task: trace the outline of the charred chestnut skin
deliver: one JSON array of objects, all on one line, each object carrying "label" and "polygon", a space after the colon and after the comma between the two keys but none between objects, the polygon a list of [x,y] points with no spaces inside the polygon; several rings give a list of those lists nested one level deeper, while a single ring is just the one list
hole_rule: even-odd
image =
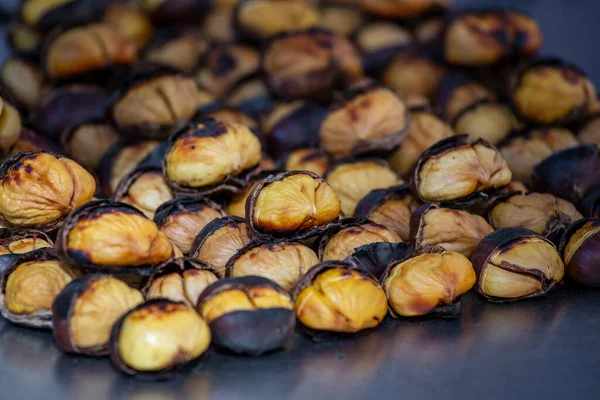
[{"label": "charred chestnut skin", "polygon": [[[566,275],[569,280],[588,287],[600,288],[600,270],[599,266],[600,254],[600,249],[599,245],[600,237],[599,233],[600,229],[600,219],[594,218],[580,219],[574,223],[566,230],[561,239],[559,247],[559,252],[565,263]],[[577,245],[578,239],[583,241],[574,249],[570,248]],[[576,242],[571,243],[572,239]]]},{"label": "charred chestnut skin", "polygon": [[159,1],[145,0],[142,4],[142,10],[148,13],[153,23],[160,26],[165,25],[195,24],[202,20],[211,7],[211,1],[207,0],[163,0]]},{"label": "charred chestnut skin", "polygon": [[395,263],[399,263],[406,259],[414,254],[414,248],[410,243],[400,242],[395,243],[391,242],[377,242],[364,245],[356,248],[354,253],[343,261],[349,264],[364,271],[380,281],[390,264]]},{"label": "charred chestnut skin", "polygon": [[255,276],[242,277],[226,279],[213,283],[201,295],[198,302],[198,311],[202,315],[203,306],[217,296],[230,291],[243,291],[252,303],[252,291],[267,290],[289,299],[289,308],[282,307],[264,308],[257,306],[253,310],[243,309],[227,312],[209,322],[213,337],[213,342],[220,347],[234,353],[257,356],[281,348],[292,338],[296,322],[291,300],[288,293],[278,285],[266,278]]}]

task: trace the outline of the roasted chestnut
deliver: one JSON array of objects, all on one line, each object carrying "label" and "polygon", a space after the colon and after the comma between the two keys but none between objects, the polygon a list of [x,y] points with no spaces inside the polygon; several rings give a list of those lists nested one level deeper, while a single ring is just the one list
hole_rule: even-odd
[{"label": "roasted chestnut", "polygon": [[346,333],[352,333],[375,327],[384,319],[387,313],[387,302],[385,294],[380,284],[369,274],[346,263],[338,261],[329,261],[318,264],[309,270],[293,289],[294,308],[298,319],[303,325],[311,330]]},{"label": "roasted chestnut", "polygon": [[334,5],[328,5],[321,9],[321,13],[320,26],[321,26],[330,30],[337,34],[347,36],[354,32],[358,28],[362,25],[365,19],[362,13],[356,7],[348,6],[342,4],[338,5],[332,4]]},{"label": "roasted chestnut", "polygon": [[240,192],[233,195],[227,203],[226,210],[228,215],[244,218],[246,217],[246,200],[254,188],[256,186],[264,179],[272,175],[282,172],[278,170],[265,170],[267,171],[262,171],[251,177],[245,187]]},{"label": "roasted chestnut", "polygon": [[178,30],[168,29],[158,33],[156,37],[147,50],[144,58],[149,61],[169,66],[187,73],[192,73],[197,68],[199,61],[208,49],[208,43],[202,36],[201,32],[194,30]]},{"label": "roasted chestnut", "polygon": [[100,17],[109,2],[105,0],[25,0],[20,11],[21,20],[28,25],[37,27],[44,31],[49,31],[58,27],[68,27],[77,25],[81,25],[92,22]]},{"label": "roasted chestnut", "polygon": [[415,195],[425,202],[439,203],[459,205],[463,204],[468,205],[487,199],[489,194],[508,185],[512,176],[506,162],[496,148],[481,138],[472,142],[467,135],[456,135],[438,142],[423,153],[418,159],[411,177],[411,184]]},{"label": "roasted chestnut", "polygon": [[167,299],[160,298],[146,301],[131,310],[119,318],[113,326],[110,336],[109,345],[110,358],[113,365],[118,371],[131,375],[138,374],[155,377],[160,377],[184,366],[199,358],[209,347],[211,340],[211,332],[207,324],[194,309],[182,303],[175,302]]},{"label": "roasted chestnut", "polygon": [[600,269],[598,265],[599,250],[597,249],[596,242],[598,241],[600,229],[600,220],[596,219],[581,219],[569,227],[565,232],[560,242],[559,251],[564,261],[567,278],[582,285],[598,288],[600,285]]},{"label": "roasted chestnut", "polygon": [[13,255],[27,253],[36,250],[53,247],[53,241],[43,232],[31,229],[9,228],[2,228],[0,231],[0,259],[4,260],[0,262],[0,268],[6,261],[2,257],[6,255]]},{"label": "roasted chestnut", "polygon": [[378,224],[383,225],[392,230],[404,241],[410,240],[410,219],[413,212],[418,208],[420,203],[413,197],[409,185],[405,185],[395,186],[385,189],[377,189],[370,192],[360,200],[354,213],[354,217],[366,218]]},{"label": "roasted chestnut", "polygon": [[438,44],[441,40],[441,35],[445,28],[447,20],[442,16],[437,16],[433,15],[433,16],[421,19],[416,22],[412,32],[415,38],[416,43],[423,48],[427,49]]},{"label": "roasted chestnut", "polygon": [[321,124],[320,131],[321,147],[326,154],[333,157],[345,157],[353,155],[369,153],[388,153],[398,146],[406,136],[410,120],[408,107],[403,97],[390,88],[376,86],[352,90],[346,93],[343,100],[331,109]]},{"label": "roasted chestnut", "polygon": [[134,45],[137,50],[143,49],[151,38],[153,32],[153,27],[147,16],[133,4],[122,2],[116,3],[114,2],[109,5],[105,12],[103,21],[113,27],[118,31]]},{"label": "roasted chestnut", "polygon": [[200,231],[208,224],[215,219],[225,215],[221,207],[209,199],[201,197],[178,197],[180,198],[165,202],[157,209],[154,217],[154,221],[162,232],[166,235],[171,243],[179,248],[184,254],[188,254],[195,238]]},{"label": "roasted chestnut", "polygon": [[217,6],[212,8],[208,14],[204,22],[202,31],[207,40],[218,43],[229,43],[234,41],[236,36],[233,24],[233,18],[234,8]]},{"label": "roasted chestnut", "polygon": [[50,231],[60,226],[67,215],[74,209],[91,200],[96,190],[96,184],[93,176],[82,167],[70,159],[42,151],[41,153],[19,153],[4,162],[0,168],[0,221],[7,226],[14,227],[35,228],[46,231]]},{"label": "roasted chestnut", "polygon": [[392,169],[402,176],[407,176],[410,172],[419,157],[425,150],[441,140],[454,135],[454,132],[450,126],[432,112],[425,110],[416,110],[411,112],[411,116],[407,136],[400,145],[387,159]]},{"label": "roasted chestnut", "polygon": [[122,202],[133,206],[144,213],[149,219],[153,219],[156,211],[163,204],[173,199],[173,194],[171,189],[165,180],[159,167],[139,167],[124,176],[116,189],[112,199],[113,201]]},{"label": "roasted chestnut", "polygon": [[483,100],[488,100],[492,101],[496,100],[496,94],[489,88],[463,74],[457,73],[447,74],[441,81],[433,97],[438,107],[438,113],[444,116],[447,121],[453,121],[460,112]]},{"label": "roasted chestnut", "polygon": [[309,171],[293,171],[270,176],[262,180],[258,185],[253,188],[246,201],[246,218],[253,233],[257,236],[267,236],[305,238],[314,236],[326,228],[328,224],[338,218],[340,211],[340,200],[334,191],[324,179]]},{"label": "roasted chestnut", "polygon": [[393,231],[384,225],[378,224],[362,218],[345,218],[325,231],[317,240],[318,252],[319,260],[324,261],[338,260],[342,261],[353,254],[358,248],[367,244],[383,242],[392,243],[401,242],[401,238]]},{"label": "roasted chestnut", "polygon": [[112,126],[103,120],[92,119],[72,126],[65,131],[61,137],[61,141],[63,148],[72,158],[83,166],[91,170],[95,170],[100,164],[105,154],[119,139],[119,135]]},{"label": "roasted chestnut", "polygon": [[488,100],[483,100],[473,104],[459,112],[455,117],[452,123],[454,130],[456,134],[467,134],[474,138],[484,139],[491,144],[496,145],[508,136],[513,130],[517,126],[516,119],[508,105]]},{"label": "roasted chestnut", "polygon": [[387,188],[404,183],[391,169],[387,163],[382,160],[375,159],[371,160],[347,160],[333,164],[328,170],[325,175],[325,179],[338,196],[341,202],[341,210],[345,216],[350,216],[354,214],[357,205],[361,199],[373,190]]},{"label": "roasted chestnut", "polygon": [[370,75],[377,75],[390,61],[393,57],[401,51],[406,49],[413,43],[413,38],[409,30],[391,22],[381,21],[378,21],[366,24],[356,30],[353,34],[354,41],[362,56],[365,72]]},{"label": "roasted chestnut", "polygon": [[194,239],[189,252],[190,256],[195,258],[215,268],[220,274],[224,276],[227,263],[236,253],[251,242],[251,236],[247,225],[244,219],[237,217],[229,216],[227,217],[217,218],[206,225]]},{"label": "roasted chestnut", "polygon": [[564,265],[557,250],[550,241],[530,230],[525,228],[513,227],[498,230],[485,237],[478,245],[472,258],[473,266],[477,274],[476,290],[491,302],[502,302],[511,301],[544,295],[562,281],[564,274]]},{"label": "roasted chestnut", "polygon": [[430,98],[446,73],[446,69],[441,65],[435,62],[430,58],[422,54],[415,52],[405,52],[394,57],[387,66],[382,74],[382,82],[386,85],[391,87],[408,97],[419,96]]},{"label": "roasted chestnut", "polygon": [[256,276],[246,276],[237,278],[221,280],[210,285],[201,295],[198,301],[198,312],[208,323],[211,329],[213,342],[220,347],[235,353],[258,355],[281,348],[292,338],[295,326],[295,319],[292,300],[287,292],[275,283],[265,278]]},{"label": "roasted chestnut", "polygon": [[390,264],[401,262],[414,254],[414,248],[410,243],[398,242],[373,242],[359,247],[348,257],[343,260],[348,263],[370,274],[379,281],[387,269]]},{"label": "roasted chestnut", "polygon": [[417,250],[432,248],[438,246],[448,251],[459,253],[468,258],[472,256],[477,244],[486,236],[494,231],[484,218],[466,211],[440,207],[430,204],[425,204],[412,214],[410,223],[411,227],[411,238]]},{"label": "roasted chestnut", "polygon": [[258,138],[246,126],[234,123],[229,124],[210,118],[198,122],[186,124],[169,138],[163,165],[163,172],[169,183],[176,191],[182,193],[205,194],[223,191],[237,192],[245,185],[248,175],[255,171],[261,159],[261,146]]},{"label": "roasted chestnut", "polygon": [[583,144],[591,144],[600,145],[600,113],[589,117],[578,131],[577,135],[577,139]]},{"label": "roasted chestnut", "polygon": [[60,263],[51,249],[42,249],[29,252],[15,257],[2,259],[0,282],[0,311],[3,317],[16,324],[39,328],[52,328],[52,303],[55,298],[68,283],[77,277],[77,273],[73,270]]},{"label": "roasted chestnut", "polygon": [[257,118],[265,114],[271,107],[273,101],[264,82],[261,78],[251,78],[241,81],[231,90],[227,97],[227,104],[238,109],[251,116]]},{"label": "roasted chestnut", "polygon": [[56,248],[61,261],[73,266],[91,271],[114,273],[120,273],[149,274],[154,266],[171,258],[174,253],[174,249],[165,234],[161,232],[153,221],[145,217],[143,213],[128,204],[103,200],[89,202],[75,210],[67,217],[57,236]]},{"label": "roasted chestnut", "polygon": [[427,316],[445,318],[457,318],[461,313],[461,303],[460,296],[470,290],[476,282],[476,276],[472,264],[464,255],[451,251],[441,251],[421,254],[395,264],[391,264],[382,278],[383,285],[389,304],[390,314],[394,317],[414,317]]},{"label": "roasted chestnut", "polygon": [[440,13],[450,8],[451,4],[450,0],[369,0],[360,2],[364,11],[375,16],[391,19],[402,20],[407,20],[419,17],[429,14],[433,14]]},{"label": "roasted chestnut", "polygon": [[0,154],[7,155],[12,147],[18,139],[22,128],[19,112],[10,104],[1,97],[0,98]]},{"label": "roasted chestnut", "polygon": [[55,154],[60,154],[62,150],[61,147],[44,135],[22,126],[20,133],[18,137],[7,153],[6,157],[11,157],[19,153],[49,151]]},{"label": "roasted chestnut", "polygon": [[129,286],[121,280],[109,275],[93,274],[80,277],[72,281],[56,296],[52,305],[52,326],[57,346],[64,352],[98,356],[108,355],[108,344],[111,330],[115,322],[125,313],[145,301],[140,291]]},{"label": "roasted chestnut", "polygon": [[192,121],[199,120],[206,118],[211,118],[229,124],[234,123],[243,125],[252,130],[260,138],[260,134],[257,134],[258,128],[258,123],[255,119],[241,111],[232,107],[220,105],[215,105],[214,107],[208,106],[204,109],[200,108],[192,119]]},{"label": "roasted chestnut", "polygon": [[596,96],[595,89],[583,71],[576,66],[555,58],[541,58],[525,64],[516,71],[510,81],[510,94],[512,103],[515,110],[521,117],[533,123],[546,124],[564,124],[579,121],[587,115],[589,105]]},{"label": "roasted chestnut", "polygon": [[310,171],[320,176],[324,175],[329,166],[329,162],[328,158],[316,149],[301,148],[291,152],[287,157],[285,163],[285,171],[306,170]]},{"label": "roasted chestnut", "polygon": [[264,49],[262,56],[262,66],[266,81],[273,93],[280,97],[290,99],[305,98],[330,99],[333,90],[345,88],[361,76],[363,72],[361,60],[357,51],[348,39],[321,28],[310,29],[284,33],[276,36],[269,40]]},{"label": "roasted chestnut", "polygon": [[36,65],[21,58],[13,56],[7,59],[2,66],[0,70],[0,79],[2,90],[7,91],[13,99],[15,99],[20,108],[25,109],[31,109],[39,102],[41,97],[42,75],[39,69]]}]

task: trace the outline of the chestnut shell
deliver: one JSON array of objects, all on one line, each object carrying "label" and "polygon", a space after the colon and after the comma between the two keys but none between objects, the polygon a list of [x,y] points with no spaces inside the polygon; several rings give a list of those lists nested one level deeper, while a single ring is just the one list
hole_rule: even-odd
[{"label": "chestnut shell", "polygon": [[582,199],[578,207],[583,216],[587,218],[600,218],[600,188],[594,189]]},{"label": "chestnut shell", "polygon": [[217,218],[212,221],[203,228],[194,239],[191,246],[190,251],[190,256],[195,259],[198,255],[200,249],[204,242],[215,232],[219,229],[223,227],[232,223],[236,223],[237,224],[246,222],[246,220],[242,218],[234,216],[226,216],[221,218]]},{"label": "chestnut shell", "polygon": [[408,195],[413,195],[409,184],[403,184],[393,187],[373,190],[361,199],[357,205],[354,213],[354,217],[367,218],[370,213],[383,203],[391,199],[401,198]]},{"label": "chestnut shell", "polygon": [[343,261],[371,275],[379,281],[382,277],[390,264],[396,264],[401,262],[412,256],[414,252],[414,248],[411,244],[404,242],[391,243],[387,242],[376,242],[358,247],[353,254]]},{"label": "chestnut shell", "polygon": [[155,211],[154,221],[159,228],[164,224],[168,216],[182,212],[191,212],[199,210],[206,206],[207,206],[225,214],[221,206],[209,198],[203,197],[193,197],[190,196],[186,197],[179,197],[164,203]]},{"label": "chestnut shell", "polygon": [[181,257],[179,258],[171,259],[160,264],[155,267],[152,273],[142,287],[141,291],[144,296],[145,297],[153,281],[165,275],[173,273],[182,273],[188,270],[205,270],[211,272],[219,279],[223,278],[217,270],[205,263],[197,259],[190,257]]},{"label": "chestnut shell", "polygon": [[[586,239],[575,252],[572,257],[569,263],[565,265],[565,274],[570,280],[582,285],[591,287],[600,288],[600,236],[596,234]],[[600,226],[600,220],[595,218],[587,218],[575,222],[565,231],[560,241],[559,248],[559,254],[564,261],[564,250],[572,235],[578,230],[588,223],[592,223],[596,226]]]}]

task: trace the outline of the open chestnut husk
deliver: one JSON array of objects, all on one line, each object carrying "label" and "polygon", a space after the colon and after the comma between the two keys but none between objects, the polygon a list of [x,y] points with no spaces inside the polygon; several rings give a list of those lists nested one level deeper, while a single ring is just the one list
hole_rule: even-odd
[{"label": "open chestnut husk", "polygon": [[530,230],[524,228],[515,227],[500,229],[487,236],[479,243],[471,260],[477,275],[476,290],[491,302],[505,302],[541,296],[545,295],[562,281],[564,274],[564,265],[558,252],[552,242]]},{"label": "open chestnut husk", "polygon": [[[44,232],[32,229],[10,228],[2,228],[0,231],[0,260],[0,267],[12,258],[15,258],[19,254],[27,253],[36,250],[53,247],[54,243]],[[5,258],[4,256],[10,256]]]},{"label": "open chestnut husk", "polygon": [[52,303],[56,297],[66,285],[78,276],[77,272],[60,262],[52,250],[47,247],[11,257],[6,256],[1,259],[0,274],[0,311],[3,317],[15,324],[38,328],[52,328]]},{"label": "open chestnut husk", "polygon": [[342,261],[353,254],[360,247],[368,244],[381,242],[394,243],[402,241],[396,233],[384,225],[378,224],[363,218],[344,218],[329,228],[320,235],[315,243],[318,253],[319,260],[324,261],[328,261],[335,260]]},{"label": "open chestnut husk", "polygon": [[0,70],[0,77],[1,87],[0,92],[8,92],[10,98],[14,100],[19,109],[24,110],[30,110],[40,101],[42,94],[42,75],[37,65],[21,57],[13,56],[4,61]]},{"label": "open chestnut husk", "polygon": [[422,96],[426,98],[430,98],[446,73],[446,69],[440,64],[425,55],[414,51],[410,51],[399,54],[390,60],[382,73],[382,82],[386,85],[393,88],[408,97],[417,96]]},{"label": "open chestnut husk", "polygon": [[184,367],[200,357],[209,347],[211,340],[211,331],[206,323],[193,308],[184,304],[166,299],[159,298],[149,300],[139,305],[120,317],[113,326],[109,342],[109,353],[112,364],[119,371],[126,374],[160,378]]},{"label": "open chestnut husk", "polygon": [[251,235],[247,224],[243,218],[232,216],[226,216],[228,217],[216,218],[205,226],[194,239],[189,252],[190,256],[208,264],[224,276],[227,263],[236,253],[251,242]]},{"label": "open chestnut husk", "polygon": [[206,53],[209,45],[200,32],[196,30],[184,30],[169,28],[158,32],[152,43],[148,47],[145,54],[145,59],[151,62],[169,66],[185,73],[193,73],[197,67],[200,59]]},{"label": "open chestnut husk", "polygon": [[262,53],[262,66],[267,85],[276,96],[288,99],[309,98],[323,100],[331,98],[332,91],[346,88],[361,76],[363,72],[362,64],[359,54],[350,41],[344,37],[322,28],[311,28],[276,35],[267,42]]},{"label": "open chestnut husk", "polygon": [[246,201],[246,219],[254,235],[258,237],[293,237],[298,239],[312,237],[323,231],[330,223],[338,218],[341,208],[339,199],[332,188],[319,176],[309,171],[291,171],[270,176],[264,179],[253,188]]},{"label": "open chestnut husk", "polygon": [[267,112],[272,106],[273,100],[264,81],[261,78],[253,77],[239,81],[231,90],[228,94],[226,100],[227,104],[238,109],[243,112],[255,118],[257,118],[267,113]]},{"label": "open chestnut husk", "polygon": [[10,227],[34,228],[46,231],[50,231],[60,226],[67,215],[74,209],[91,200],[96,190],[96,184],[93,176],[82,167],[70,159],[47,152],[38,153],[19,153],[4,162],[0,168],[0,221]]},{"label": "open chestnut husk", "polygon": [[210,118],[201,121],[187,124],[169,137],[163,164],[163,172],[167,180],[177,193],[200,195],[219,192],[238,192],[246,183],[248,178],[256,169],[261,159],[261,145],[259,140],[250,129],[243,125],[234,123],[229,124]]},{"label": "open chestnut husk", "polygon": [[165,180],[160,167],[138,167],[123,177],[113,195],[112,200],[118,202],[122,202],[133,206],[144,213],[150,219],[154,218],[156,210],[163,204],[173,199],[173,194],[171,189]]},{"label": "open chestnut husk", "polygon": [[458,253],[468,258],[472,256],[478,243],[486,236],[494,231],[483,217],[472,214],[467,211],[441,207],[431,204],[425,204],[413,213],[410,223],[411,227],[411,239],[417,250],[438,246],[445,250]]},{"label": "open chestnut husk", "polygon": [[410,32],[405,28],[392,22],[382,21],[375,21],[364,25],[355,30],[352,35],[357,47],[361,54],[365,71],[368,75],[377,75],[390,61],[395,55],[408,48],[413,44],[413,38]]},{"label": "open chestnut husk", "polygon": [[474,138],[481,138],[493,145],[497,144],[507,137],[517,126],[516,118],[508,105],[488,100],[483,100],[469,106],[457,114],[452,123],[454,130],[456,134],[467,134]]},{"label": "open chestnut husk", "polygon": [[18,139],[21,132],[22,127],[20,115],[16,108],[15,108],[1,97],[0,98],[0,154],[7,155],[12,147]]},{"label": "open chestnut husk", "polygon": [[154,266],[171,258],[174,253],[174,248],[164,233],[160,232],[156,224],[133,206],[123,203],[104,200],[98,200],[89,202],[70,213],[58,233],[56,245],[57,252],[62,261],[75,267],[94,272],[119,273],[125,273],[141,275],[149,275]]},{"label": "open chestnut husk", "polygon": [[560,241],[559,252],[563,259],[565,266],[565,272],[568,279],[582,285],[596,288],[600,287],[600,270],[598,262],[600,253],[596,244],[600,237],[600,219],[581,219],[570,226],[565,232]]},{"label": "open chestnut husk", "polygon": [[456,135],[438,142],[423,153],[418,159],[411,177],[411,186],[414,192],[422,201],[454,206],[470,205],[487,199],[490,194],[506,186],[510,183],[512,176],[506,162],[496,148],[484,140],[480,139],[473,141],[469,139],[468,135]]},{"label": "open chestnut husk", "polygon": [[211,5],[211,1],[207,0],[141,0],[141,8],[151,19],[154,25],[175,25],[196,24],[201,21],[210,9]]},{"label": "open chestnut husk", "polygon": [[460,296],[470,290],[476,282],[476,276],[472,264],[464,255],[451,251],[440,250],[432,252],[426,252],[397,263],[391,263],[381,280],[388,300],[390,313],[394,318],[405,317],[419,317],[424,316],[442,318],[457,318],[461,313],[462,308]]},{"label": "open chestnut husk", "polygon": [[285,161],[285,171],[305,170],[313,172],[319,176],[323,176],[327,170],[330,164],[328,158],[318,150],[307,148],[300,148],[289,153]]},{"label": "open chestnut husk", "polygon": [[453,121],[460,112],[479,102],[484,100],[495,101],[497,96],[490,88],[462,73],[450,73],[443,78],[433,96],[434,101],[437,106],[437,113],[445,118],[446,121]]},{"label": "open chestnut husk", "polygon": [[406,136],[410,120],[409,109],[403,97],[392,89],[376,86],[351,90],[344,95],[344,99],[331,109],[326,118],[321,122],[320,133],[321,148],[327,155],[338,158],[367,153],[389,153],[400,144]]},{"label": "open chestnut husk", "polygon": [[156,210],[154,217],[154,221],[162,232],[168,237],[170,242],[178,248],[185,254],[189,253],[193,242],[195,238],[204,227],[217,218],[223,217],[225,214],[221,207],[213,201],[203,197],[181,197],[165,202]]},{"label": "open chestnut husk", "polygon": [[96,119],[94,118],[74,125],[67,129],[61,136],[61,143],[64,149],[72,158],[83,166],[91,170],[95,170],[100,164],[104,156],[111,146],[115,144],[119,139],[119,134],[112,126],[102,119]]},{"label": "open chestnut husk", "polygon": [[144,297],[140,291],[129,286],[121,280],[109,275],[99,274],[92,274],[80,277],[70,282],[56,297],[52,305],[52,325],[56,344],[63,352],[99,356],[107,355],[110,333],[114,323],[125,313],[144,301]]},{"label": "open chestnut husk", "polygon": [[214,283],[203,292],[198,301],[198,312],[208,323],[212,333],[213,342],[220,347],[234,353],[253,355],[255,356],[281,348],[292,338],[296,322],[293,308],[293,304],[289,294],[277,284],[263,277],[253,276],[246,276],[237,278],[225,279]]},{"label": "open chestnut husk", "polygon": [[308,271],[293,289],[294,309],[299,322],[305,327],[309,329],[308,334],[312,331],[320,331],[344,333],[353,333],[376,327],[385,317],[387,313],[387,299],[381,285],[370,274],[355,267],[350,264],[339,261],[328,261],[316,265]]},{"label": "open chestnut husk", "polygon": [[566,229],[574,222],[583,218],[574,205],[565,200],[556,197],[550,194],[534,193],[513,193],[496,199],[489,208],[487,212],[487,217],[494,229],[499,229],[513,227],[527,228],[547,238],[557,245]]}]

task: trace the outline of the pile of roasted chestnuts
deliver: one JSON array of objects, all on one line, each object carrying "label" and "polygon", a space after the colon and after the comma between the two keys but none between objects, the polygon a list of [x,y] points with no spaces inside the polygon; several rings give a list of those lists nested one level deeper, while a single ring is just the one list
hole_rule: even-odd
[{"label": "pile of roasted chestnuts", "polygon": [[296,332],[313,337],[350,334],[377,327],[385,319],[460,318],[461,295],[473,289],[490,302],[507,302],[545,295],[568,279],[572,284],[600,288],[600,104],[593,84],[577,66],[561,59],[538,56],[544,38],[535,19],[516,10],[452,10],[448,0],[24,0],[7,33],[13,51],[0,70],[0,312],[13,324],[53,330],[56,345],[66,353],[109,357],[114,367],[125,374],[162,377],[199,362],[211,344],[223,351],[254,356],[286,348]]}]

